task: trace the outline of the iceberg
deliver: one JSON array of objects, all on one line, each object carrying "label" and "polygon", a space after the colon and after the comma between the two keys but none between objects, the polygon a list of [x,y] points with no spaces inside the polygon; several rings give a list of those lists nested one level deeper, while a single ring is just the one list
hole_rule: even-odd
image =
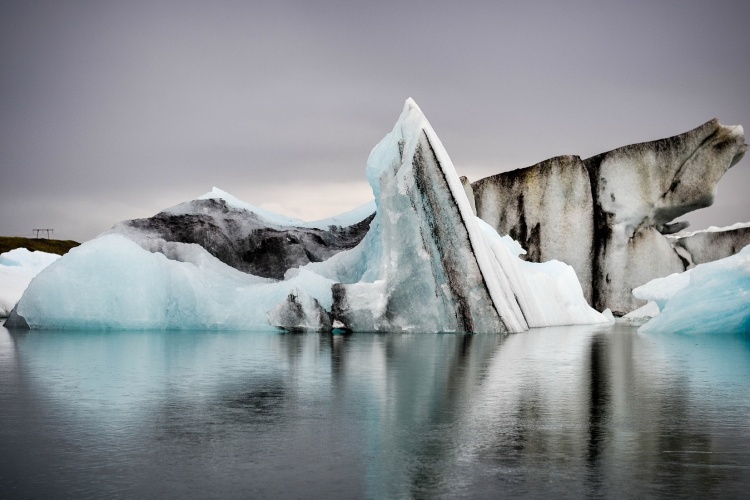
[{"label": "iceberg", "polygon": [[639,333],[672,333],[695,334],[701,333],[750,334],[750,244],[735,255],[711,262],[698,265],[684,272],[653,280],[648,283],[633,290],[633,295],[639,299],[652,301],[659,307],[660,313],[639,328]]},{"label": "iceberg", "polygon": [[374,238],[381,243],[376,256],[365,255],[376,279],[334,286],[334,319],[353,331],[497,332],[522,331],[528,327],[502,273],[496,270],[489,250],[474,216],[462,185],[441,143],[414,101],[408,100],[394,129],[373,150],[367,163],[367,176],[375,195],[377,210],[371,229]]},{"label": "iceberg", "polygon": [[198,244],[221,261],[235,269],[262,277],[282,279],[287,270],[312,262],[319,262],[327,259],[339,252],[356,246],[366,234],[375,209],[375,202],[370,202],[347,213],[328,219],[313,222],[307,222],[283,216],[243,202],[226,192],[214,187],[212,191],[198,198],[167,209],[149,218],[124,221],[115,225],[108,233],[125,235],[133,241],[142,242],[147,246],[149,241],[161,241]]},{"label": "iceberg", "polygon": [[733,254],[750,242],[750,228],[737,226],[726,231],[696,234],[686,238],[669,237],[687,227],[687,222],[671,222],[683,215],[713,203],[719,181],[726,171],[740,161],[747,149],[742,126],[724,126],[714,119],[688,132],[668,138],[626,146],[585,159],[575,156],[561,156],[524,168],[487,177],[471,184],[478,215],[498,231],[519,241],[528,251],[525,259],[536,262],[557,259],[574,266],[589,303],[599,310],[609,307],[618,317],[643,305],[630,294],[633,288],[654,279],[689,269],[692,265],[719,259]]},{"label": "iceberg", "polygon": [[[28,287],[14,312],[31,328],[90,329],[243,329],[272,330],[267,318],[268,311],[282,301],[296,288],[303,289],[325,307],[331,307],[331,281],[313,273],[302,272],[289,281],[276,281],[244,273],[224,264],[198,245],[161,241],[161,247],[149,250],[119,234],[106,234],[73,249],[39,275]],[[12,314],[9,323],[19,324]]]},{"label": "iceberg", "polygon": [[0,317],[7,317],[24,292],[33,278],[45,268],[61,257],[59,255],[38,251],[30,251],[24,248],[19,248],[0,254]]},{"label": "iceberg", "polygon": [[[377,211],[369,232],[358,249],[338,254],[327,262],[305,266],[340,282],[334,286],[333,321],[347,329],[359,331],[480,332],[520,332],[532,327],[589,323],[605,323],[606,319],[588,306],[575,273],[571,267],[560,262],[530,263],[518,259],[524,251],[513,239],[499,236],[496,231],[475,216],[465,188],[440,140],[415,102],[409,99],[394,129],[373,149],[367,164],[367,175],[376,199]],[[360,260],[361,278],[339,275],[336,270],[346,270],[345,260]],[[361,258],[351,259],[353,253],[361,253]]]},{"label": "iceberg", "polygon": [[372,150],[365,169],[376,201],[332,219],[308,223],[261,210],[215,188],[203,197],[175,206],[151,218],[119,223],[110,231],[78,247],[43,272],[31,283],[8,320],[12,325],[36,328],[174,329],[260,329],[281,328],[292,331],[328,331],[332,329],[384,332],[521,332],[532,327],[608,322],[606,318],[588,306],[573,268],[560,262],[533,263],[520,260],[523,248],[476,217],[467,192],[439,138],[415,102],[409,98],[394,129]]},{"label": "iceberg", "polygon": [[618,322],[624,323],[633,326],[640,326],[644,324],[660,313],[660,309],[656,302],[650,301],[643,306],[617,319]]}]

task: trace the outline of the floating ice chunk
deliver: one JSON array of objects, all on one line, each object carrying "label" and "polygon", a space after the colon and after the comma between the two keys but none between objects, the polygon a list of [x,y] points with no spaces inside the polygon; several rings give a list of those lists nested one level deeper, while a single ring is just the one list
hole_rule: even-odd
[{"label": "floating ice chunk", "polygon": [[180,329],[273,329],[268,320],[268,312],[280,303],[295,289],[303,289],[323,307],[331,308],[331,281],[311,272],[302,272],[288,281],[276,282],[243,273],[223,264],[198,245],[177,243],[152,243],[160,252],[150,252],[124,236],[113,234],[100,237],[71,250],[53,266],[40,273],[27,289],[17,306],[17,312],[31,328]]},{"label": "floating ice chunk", "polygon": [[350,212],[318,222],[307,223],[262,210],[241,201],[225,192],[216,189],[199,199],[188,201],[166,209],[152,217],[119,222],[108,232],[124,235],[136,242],[155,238],[174,242],[199,244],[224,263],[244,272],[273,279],[282,279],[288,269],[326,260],[338,252],[355,247],[367,233],[370,222],[374,216],[374,203],[367,204]]},{"label": "floating ice chunk", "polygon": [[[529,327],[586,323],[605,323],[606,319],[587,305],[574,270],[558,261],[538,264],[521,261],[517,256],[525,252],[518,243],[507,237],[501,237],[489,226],[474,215],[464,187],[439,139],[417,105],[409,99],[394,129],[373,150],[367,163],[367,175],[375,196],[378,210],[366,240],[380,242],[381,251],[372,253],[368,268],[372,272],[364,282],[335,286],[333,317],[352,330],[399,331],[500,331],[521,332]],[[329,273],[352,255],[343,252],[332,259],[337,265],[327,263],[307,265],[307,269],[316,269]]]},{"label": "floating ice chunk", "polygon": [[663,310],[667,302],[679,291],[689,284],[692,269],[681,273],[674,273],[663,278],[658,278],[650,281],[646,284],[636,288],[632,292],[634,297],[642,300],[653,301],[658,307],[660,311]]},{"label": "floating ice chunk", "polygon": [[685,223],[671,221],[691,211],[711,205],[716,194],[716,185],[725,172],[742,158],[747,148],[742,127],[721,125],[716,119],[678,136],[623,147],[585,159],[575,156],[556,157],[530,167],[502,173],[472,183],[478,215],[503,234],[512,234],[529,252],[528,260],[540,262],[556,258],[574,266],[586,295],[596,309],[610,308],[617,316],[637,308],[640,304],[631,294],[632,289],[654,278],[685,270],[689,266],[726,257],[750,242],[750,231],[737,226],[721,234],[698,234],[689,238],[666,238],[665,235],[684,229]]},{"label": "floating ice chunk", "polygon": [[61,257],[59,255],[38,251],[30,251],[24,248],[19,248],[0,254],[0,317],[7,317],[34,277],[45,268]]},{"label": "floating ice chunk", "polygon": [[649,301],[647,304],[617,319],[617,322],[627,324],[633,326],[640,326],[644,324],[652,318],[658,315],[660,312],[659,306],[653,301]]},{"label": "floating ice chunk", "polygon": [[612,312],[609,308],[608,308],[603,311],[602,310],[602,315],[611,323],[615,323],[616,320]]},{"label": "floating ice chunk", "polygon": [[501,273],[497,273],[496,265],[480,231],[463,187],[441,142],[414,101],[409,98],[394,129],[373,149],[367,163],[367,176],[376,199],[377,214],[370,227],[382,247],[379,262],[372,261],[376,281],[335,286],[333,317],[354,331],[489,332],[523,331],[527,325]]},{"label": "floating ice chunk", "polygon": [[623,316],[623,318],[631,319],[646,318],[651,318],[656,316],[660,313],[660,309],[657,303],[653,301],[649,301],[647,304]]},{"label": "floating ice chunk", "polygon": [[0,254],[0,266],[17,268],[29,271],[36,271],[37,273],[61,257],[60,255],[39,251],[30,251],[25,248],[18,248],[7,252]]},{"label": "floating ice chunk", "polygon": [[639,328],[640,333],[668,332],[673,333],[723,333],[746,334],[750,333],[750,245],[735,255],[716,261],[699,265],[681,275],[675,275],[652,281],[634,290],[634,295],[639,298],[664,303],[660,305],[661,313]]}]

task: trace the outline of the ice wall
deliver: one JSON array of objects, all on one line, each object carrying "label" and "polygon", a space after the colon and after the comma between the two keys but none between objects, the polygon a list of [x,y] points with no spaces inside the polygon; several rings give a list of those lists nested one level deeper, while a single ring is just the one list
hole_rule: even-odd
[{"label": "ice wall", "polygon": [[650,142],[626,146],[582,161],[574,156],[554,158],[528,168],[499,174],[473,183],[478,215],[502,233],[507,232],[529,248],[528,260],[558,259],[573,265],[592,304],[598,311],[608,308],[620,316],[642,305],[631,293],[632,289],[655,278],[682,271],[691,265],[687,256],[691,251],[705,256],[726,254],[724,250],[715,252],[706,247],[713,245],[738,248],[737,241],[728,244],[715,242],[704,244],[702,250],[675,247],[665,235],[675,233],[687,225],[671,221],[689,212],[712,204],[716,191],[716,185],[725,172],[742,158],[747,148],[742,127],[721,125],[717,120],[712,120],[697,128],[677,136]]},{"label": "ice wall", "polygon": [[477,214],[501,234],[507,234],[521,244],[526,251],[524,259],[533,262],[543,262],[555,259],[565,262],[574,268],[588,302],[592,302],[592,271],[594,240],[594,208],[588,172],[578,156],[562,156],[547,160],[531,167],[510,173],[499,174],[479,180],[472,184],[476,202]]}]

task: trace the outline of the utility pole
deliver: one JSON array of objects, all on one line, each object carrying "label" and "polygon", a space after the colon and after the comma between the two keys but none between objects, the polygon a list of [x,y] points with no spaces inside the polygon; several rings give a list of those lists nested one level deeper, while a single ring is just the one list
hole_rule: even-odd
[{"label": "utility pole", "polygon": [[33,229],[35,236],[36,239],[40,239],[39,238],[40,233],[46,232],[47,239],[50,239],[50,235],[54,232],[54,229],[50,228],[44,228],[40,229]]}]

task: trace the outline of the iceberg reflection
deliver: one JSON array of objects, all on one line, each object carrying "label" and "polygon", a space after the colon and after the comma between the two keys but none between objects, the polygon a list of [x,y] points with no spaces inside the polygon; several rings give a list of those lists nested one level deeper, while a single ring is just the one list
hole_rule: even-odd
[{"label": "iceberg reflection", "polygon": [[0,328],[0,440],[5,444],[0,454],[0,482],[12,480],[18,494],[43,496],[60,492],[75,494],[272,496],[312,495],[373,497],[517,495],[604,496],[626,490],[634,496],[710,494],[738,496],[750,483],[750,343],[745,339],[639,335],[622,325],[534,329],[518,335],[300,334],[248,332],[12,332]]}]

